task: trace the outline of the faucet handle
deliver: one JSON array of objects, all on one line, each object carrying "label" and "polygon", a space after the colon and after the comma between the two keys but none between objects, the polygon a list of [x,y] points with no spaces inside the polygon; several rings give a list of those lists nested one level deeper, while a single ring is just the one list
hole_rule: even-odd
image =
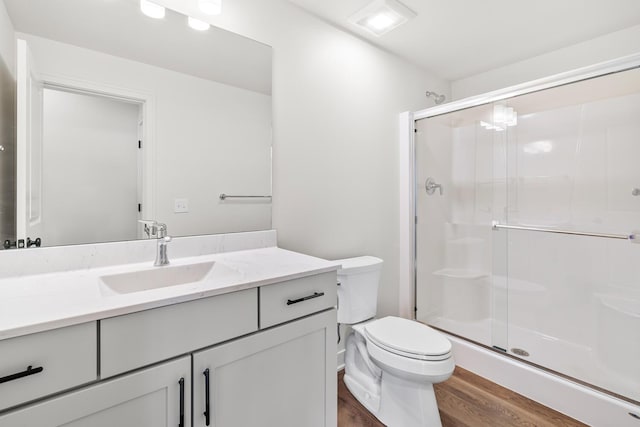
[{"label": "faucet handle", "polygon": [[157,236],[159,239],[167,237],[167,225],[163,223],[156,223],[157,231]]},{"label": "faucet handle", "polygon": [[153,220],[149,220],[139,219],[138,222],[142,224],[144,224],[144,230],[148,237],[151,237],[157,234],[158,230],[158,225],[157,221]]},{"label": "faucet handle", "polygon": [[163,223],[160,223],[155,220],[149,220],[141,219],[137,221],[144,225],[144,230],[149,237],[155,236],[159,239],[167,237],[167,225]]}]

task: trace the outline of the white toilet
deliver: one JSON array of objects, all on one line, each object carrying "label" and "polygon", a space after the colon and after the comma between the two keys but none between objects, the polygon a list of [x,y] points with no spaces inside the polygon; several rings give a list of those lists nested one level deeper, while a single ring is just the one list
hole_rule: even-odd
[{"label": "white toilet", "polygon": [[388,427],[437,427],[441,425],[433,384],[447,380],[453,372],[455,366],[450,343],[442,334],[418,322],[396,317],[387,317],[375,320],[378,284],[383,260],[373,257],[367,256],[340,260],[342,267],[338,272],[338,322],[352,325],[353,331],[346,340],[344,381],[351,393],[373,414]]}]

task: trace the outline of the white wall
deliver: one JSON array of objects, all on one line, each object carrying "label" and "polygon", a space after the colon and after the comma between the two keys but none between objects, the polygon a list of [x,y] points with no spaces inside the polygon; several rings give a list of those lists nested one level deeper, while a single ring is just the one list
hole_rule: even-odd
[{"label": "white wall", "polygon": [[545,77],[640,52],[640,25],[632,27],[596,38],[503,67],[452,82],[451,91],[453,100],[460,99],[494,90]]},{"label": "white wall", "polygon": [[[252,1],[238,0],[228,5],[215,24],[271,45],[274,51],[273,75],[274,137],[274,191],[273,224],[277,231],[281,247],[329,259],[369,254],[385,260],[379,294],[379,315],[398,314],[399,243],[398,218],[399,213],[397,127],[399,112],[422,109],[433,104],[423,95],[427,89],[449,94],[448,83],[403,60],[312,16],[285,0]],[[184,10],[184,2],[173,1],[175,8]]]},{"label": "white wall", "polygon": [[[151,96],[155,102],[155,128],[156,160],[155,179],[156,212],[153,219],[167,223],[170,235],[187,235],[267,229],[271,228],[271,211],[269,203],[222,203],[217,196],[221,193],[238,194],[270,194],[271,110],[271,98],[266,95],[171,71],[30,35],[17,34],[28,41],[39,71],[44,75],[63,76],[76,81],[86,81],[110,87],[135,91]],[[174,213],[175,198],[189,198],[189,213]]]}]

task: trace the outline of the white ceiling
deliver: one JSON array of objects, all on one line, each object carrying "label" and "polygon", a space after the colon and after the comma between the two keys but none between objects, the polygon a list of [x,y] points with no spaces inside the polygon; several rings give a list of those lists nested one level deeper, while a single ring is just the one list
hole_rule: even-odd
[{"label": "white ceiling", "polygon": [[288,0],[306,10],[416,64],[442,78],[456,80],[473,75],[584,41],[612,32],[640,24],[640,0],[400,0],[405,4],[419,15],[403,26],[378,38],[348,23],[346,19],[372,0]]}]

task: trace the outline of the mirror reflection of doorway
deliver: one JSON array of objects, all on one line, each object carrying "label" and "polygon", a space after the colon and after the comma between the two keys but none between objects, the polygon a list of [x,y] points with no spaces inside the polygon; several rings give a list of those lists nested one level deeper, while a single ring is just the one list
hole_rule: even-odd
[{"label": "mirror reflection of doorway", "polygon": [[15,79],[4,60],[0,56],[0,250],[4,249],[3,244],[5,240],[15,241],[16,235],[15,205],[16,201],[16,171],[15,158],[16,154],[15,131]]},{"label": "mirror reflection of doorway", "polygon": [[43,93],[42,154],[42,204],[41,237],[46,246],[71,244],[92,241],[128,240],[137,239],[140,196],[140,175],[139,166],[141,156],[139,128],[142,104],[120,99],[86,93],[59,90],[45,87]]}]

